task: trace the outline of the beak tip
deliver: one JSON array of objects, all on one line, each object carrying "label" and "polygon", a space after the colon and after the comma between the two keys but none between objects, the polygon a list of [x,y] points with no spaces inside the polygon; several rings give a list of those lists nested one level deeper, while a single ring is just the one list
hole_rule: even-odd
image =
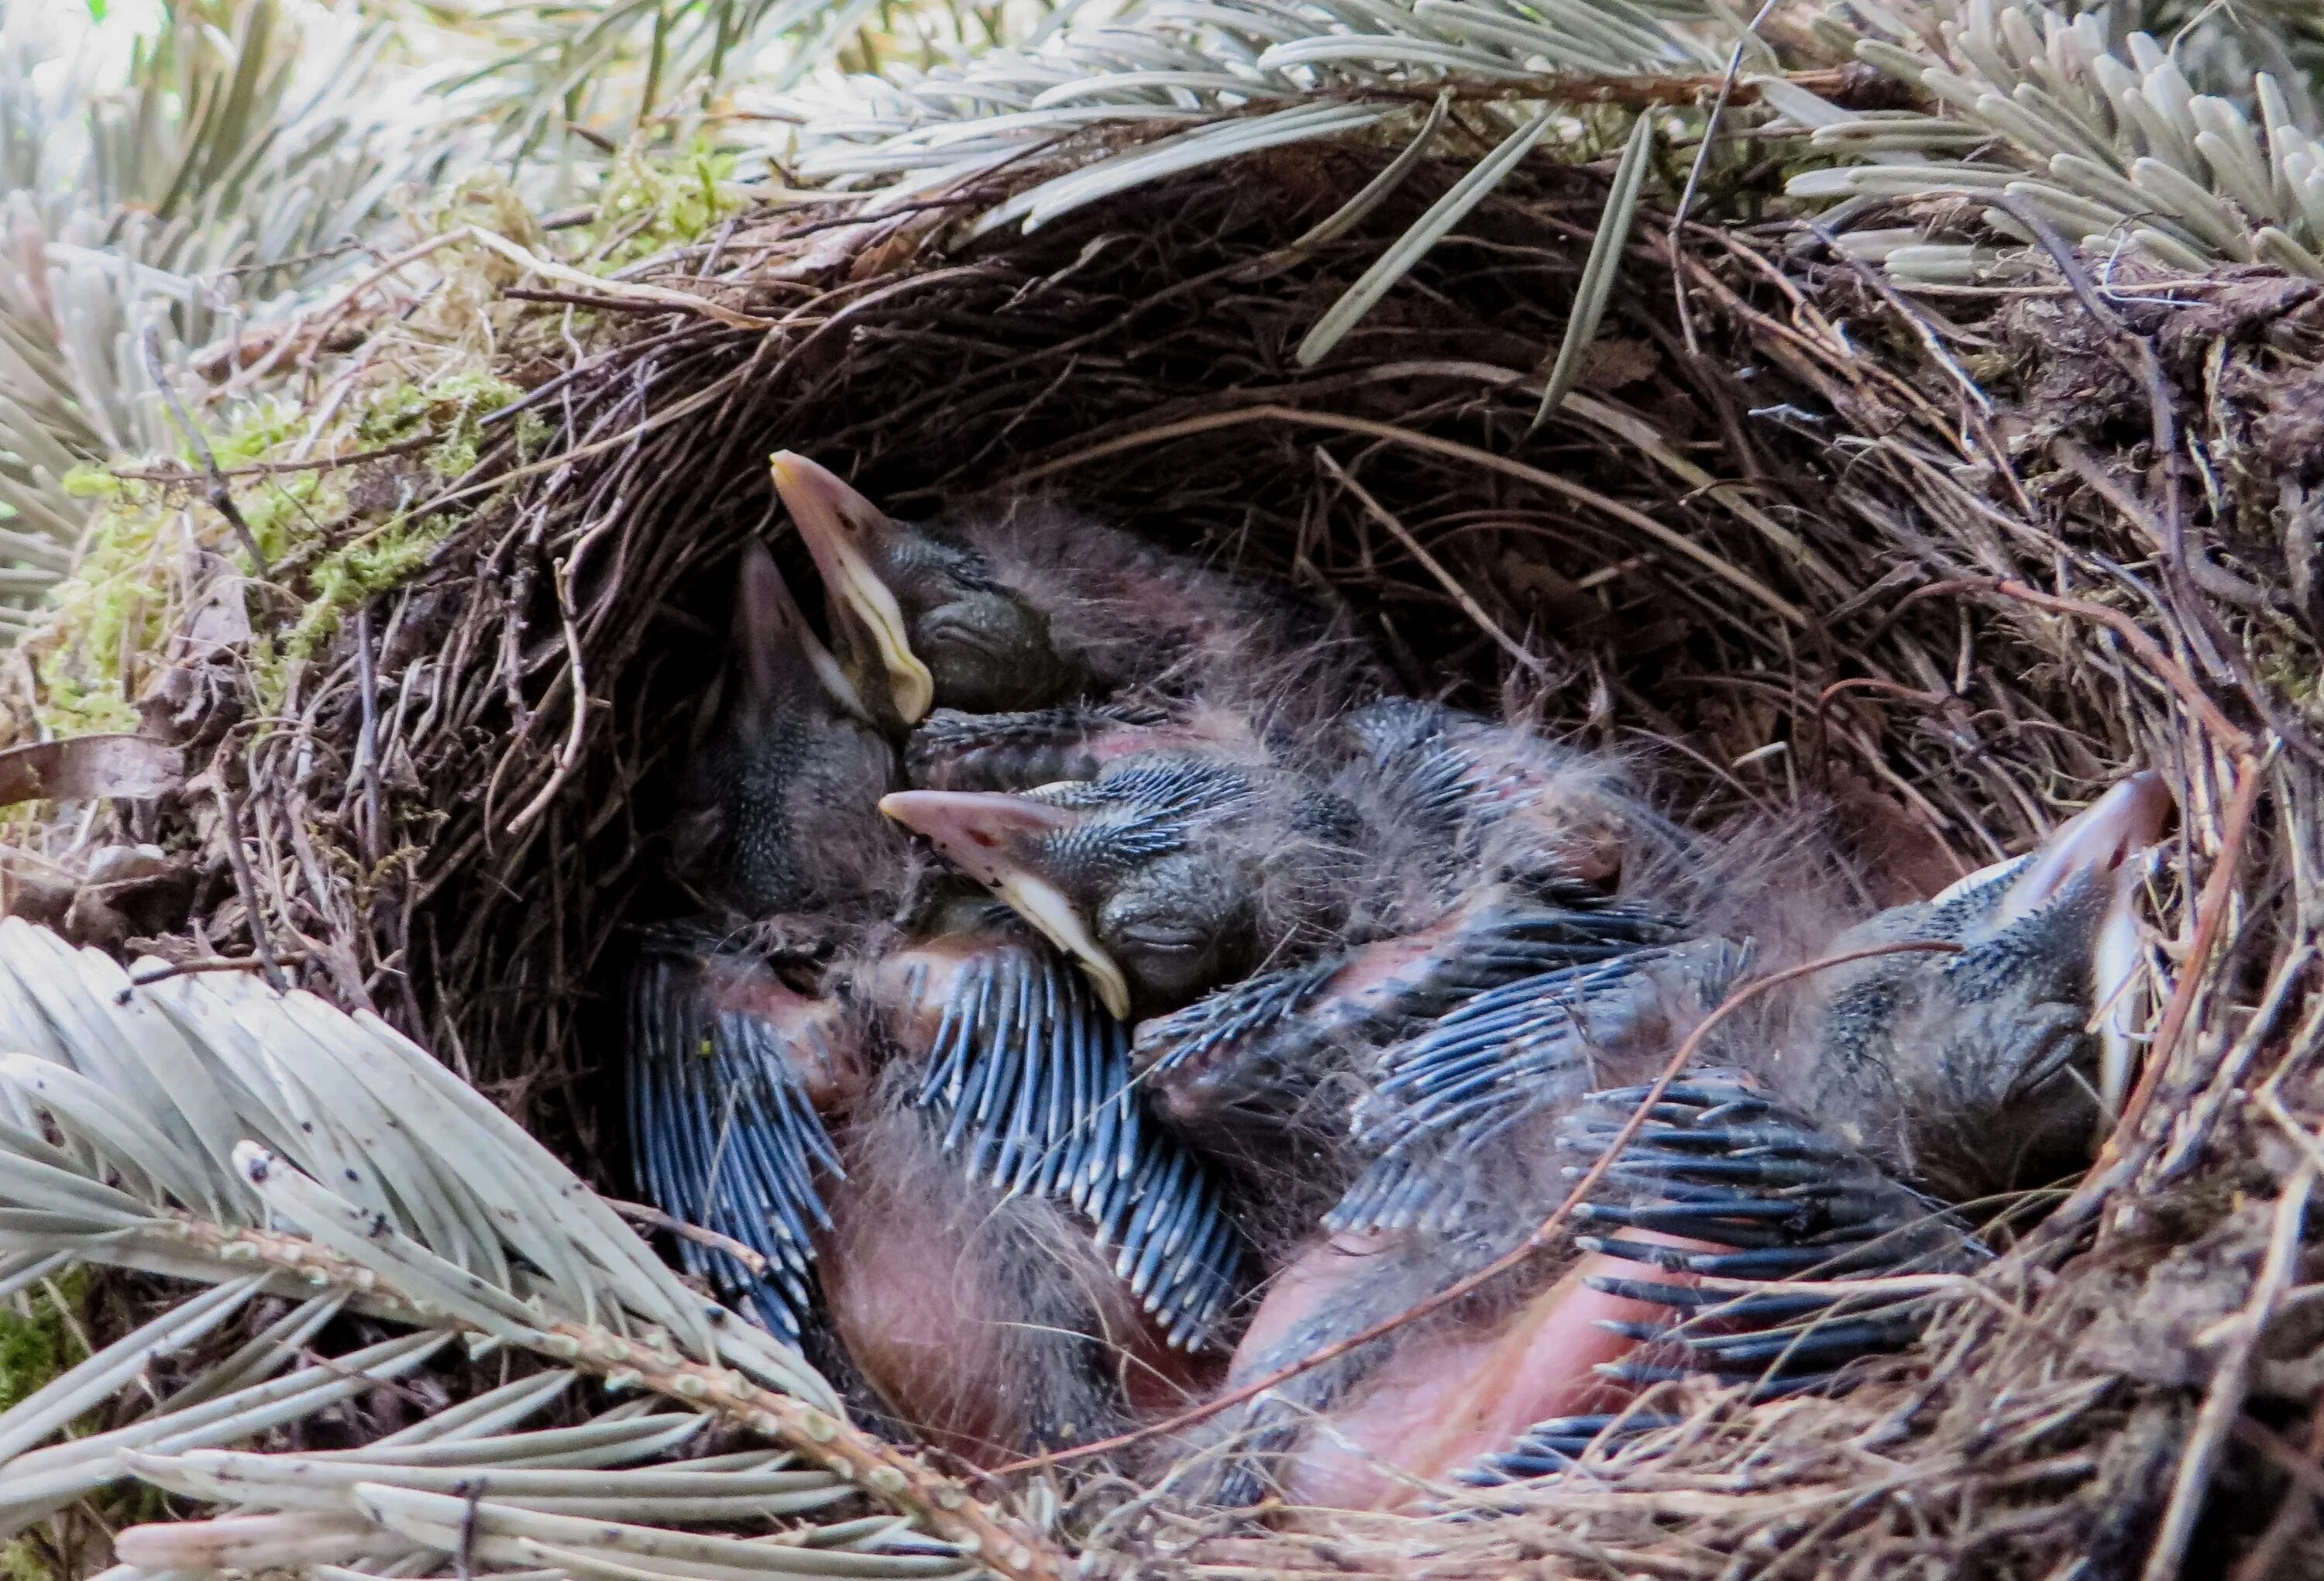
[{"label": "beak tip", "polygon": [[1126,1022],[1130,1019],[1130,1007],[1127,984],[1118,970],[1100,972],[1084,961],[1084,967],[1103,1006],[1116,1020]]},{"label": "beak tip", "polygon": [[879,812],[890,820],[915,832],[933,837],[936,832],[936,821],[931,814],[940,813],[945,804],[941,799],[945,793],[913,790],[889,793],[881,796],[877,805]]}]

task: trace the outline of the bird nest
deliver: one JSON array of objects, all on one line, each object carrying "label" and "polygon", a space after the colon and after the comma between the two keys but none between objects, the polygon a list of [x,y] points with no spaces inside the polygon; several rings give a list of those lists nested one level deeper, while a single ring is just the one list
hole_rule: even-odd
[{"label": "bird nest", "polygon": [[[364,458],[347,483],[450,530],[262,697],[202,554],[174,571],[167,639],[137,688],[203,775],[125,835],[200,845],[189,918],[161,926],[162,951],[198,968],[257,949],[282,976],[401,1024],[605,1184],[622,1183],[613,1002],[632,924],[650,917],[684,715],[715,671],[737,547],[771,520],[770,450],[812,455],[905,517],[968,495],[1037,493],[1342,608],[1411,692],[1524,716],[1584,745],[1640,752],[1682,820],[1808,806],[1857,850],[1871,903],[1892,904],[2015,850],[2136,765],[2162,769],[2182,807],[2182,836],[2153,889],[2163,977],[2144,1079],[2098,1160],[1985,1274],[1963,1280],[1925,1341],[1835,1399],[1683,1393],[1681,1423],[1492,1497],[1491,1518],[1391,1514],[1227,1519],[1065,1476],[1061,1536],[1118,1574],[2047,1574],[2245,1543],[2255,1575],[2297,1556],[2324,1418],[2301,1215],[2319,1166],[2315,974],[2324,754],[2310,722],[2324,596],[2316,572],[2324,464],[2319,288],[2258,270],[2093,279],[2068,254],[2005,287],[1900,290],[1792,223],[1721,228],[1641,214],[1577,389],[1550,411],[1542,394],[1607,197],[1600,174],[1545,164],[1505,183],[1314,367],[1296,354],[1315,319],[1453,174],[1424,170],[1346,235],[1309,234],[1378,173],[1382,154],[1329,148],[1263,155],[963,244],[956,225],[1001,194],[980,189],[865,217],[845,203],[740,220],[616,287],[510,292],[488,370],[525,392],[475,425],[474,466],[446,484],[402,442]],[[29,715],[45,683],[23,666],[14,701]]]}]

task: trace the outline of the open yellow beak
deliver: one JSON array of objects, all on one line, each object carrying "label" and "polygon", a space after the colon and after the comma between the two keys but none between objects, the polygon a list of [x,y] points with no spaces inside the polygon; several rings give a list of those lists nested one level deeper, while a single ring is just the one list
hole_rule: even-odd
[{"label": "open yellow beak", "polygon": [[1020,841],[1072,828],[1079,820],[1074,813],[1019,796],[995,793],[940,791],[911,791],[889,794],[878,804],[885,815],[930,840],[954,864],[984,885],[1053,944],[1076,961],[1107,1009],[1118,1018],[1128,1019],[1131,997],[1124,972],[1094,939],[1072,901],[1057,886],[1032,873],[1016,852]]},{"label": "open yellow beak", "polygon": [[781,450],[770,458],[775,485],[813,559],[833,601],[835,619],[845,618],[867,634],[885,672],[894,712],[906,726],[919,723],[933,707],[934,683],[930,672],[911,648],[904,618],[893,593],[873,571],[863,543],[890,525],[884,513],[831,471],[796,453]]}]

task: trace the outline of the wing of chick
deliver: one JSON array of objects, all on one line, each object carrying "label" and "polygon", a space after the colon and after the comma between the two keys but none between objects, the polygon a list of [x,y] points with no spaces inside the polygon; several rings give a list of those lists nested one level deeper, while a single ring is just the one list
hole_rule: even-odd
[{"label": "wing of chick", "polygon": [[1184,1394],[1240,1287],[1243,1246],[1214,1180],[1193,1155],[1148,1118],[1129,1079],[1126,1027],[1105,1012],[1074,966],[988,904],[948,906],[954,924],[866,964],[850,988],[881,1037],[885,1073],[873,1098],[855,1112],[841,1139],[849,1178],[833,1188],[830,1232],[819,1236],[821,1277],[835,1326],[857,1365],[902,1425],[975,1460],[1107,1434],[1133,1409]]},{"label": "wing of chick", "polygon": [[964,1175],[957,1159],[942,1149],[943,1122],[917,1106],[919,1072],[899,1065],[839,1134],[849,1181],[833,1193],[833,1229],[820,1236],[819,1275],[834,1332],[900,1429],[982,1465],[1110,1434],[1134,1411],[1177,1402],[1194,1386],[1201,1367],[1140,1305],[1082,1216],[1060,1199],[1012,1193]]},{"label": "wing of chick", "polygon": [[816,1176],[841,1165],[820,1116],[862,1086],[861,1051],[837,1005],[788,989],[761,960],[722,950],[718,941],[696,931],[661,930],[647,941],[631,984],[628,1061],[629,1118],[635,1167],[642,1194],[663,1211],[745,1249],[744,1256],[686,1237],[677,1243],[685,1266],[775,1331],[797,1338],[808,1301],[814,1231],[830,1223]]},{"label": "wing of chick", "polygon": [[858,983],[858,993],[877,1006],[899,1068],[916,1072],[910,1103],[927,1118],[935,1145],[974,1185],[1018,1197],[1060,1202],[1078,1214],[1112,1272],[1175,1349],[1200,1350],[1213,1343],[1240,1277],[1241,1242],[1215,1178],[1177,1139],[1150,1118],[1130,1077],[1127,1027],[1103,1007],[1074,964],[1009,919],[985,917],[894,952]]}]

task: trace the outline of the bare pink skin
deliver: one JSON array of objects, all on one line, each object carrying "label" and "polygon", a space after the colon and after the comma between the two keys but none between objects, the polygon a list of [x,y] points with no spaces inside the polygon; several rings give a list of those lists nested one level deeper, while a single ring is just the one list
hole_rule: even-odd
[{"label": "bare pink skin", "polygon": [[[891,1412],[916,1435],[975,1466],[994,1466],[1024,1454],[1033,1427],[1019,1377],[1028,1363],[1015,1341],[1027,1316],[1015,1308],[1001,1264],[1038,1255],[1010,1245],[979,1223],[935,1214],[912,1191],[897,1191],[851,1157],[851,1180],[830,1193],[835,1228],[819,1240],[821,1280],[835,1328],[853,1361]],[[1215,1365],[1172,1349],[1130,1294],[1093,1256],[1086,1267],[1050,1266],[1042,1277],[1083,1279],[1122,1393],[1132,1411],[1164,1411],[1182,1406],[1214,1382]]]},{"label": "bare pink skin", "polygon": [[1015,1441],[1008,1402],[972,1385],[992,1370],[978,1340],[1000,1318],[954,1246],[930,1245],[923,1218],[874,1182],[832,1191],[835,1225],[819,1247],[820,1276],[835,1328],[851,1358],[890,1411],[929,1442],[976,1464],[995,1464]]},{"label": "bare pink skin", "polygon": [[1492,775],[1487,800],[1511,806],[1518,822],[1531,826],[1545,848],[1555,852],[1567,874],[1587,883],[1608,883],[1620,874],[1622,849],[1633,832],[1625,827],[1615,804],[1600,794],[1600,786],[1589,776],[1550,769],[1525,749],[1525,738],[1511,733],[1499,732],[1466,744],[1474,759]]},{"label": "bare pink skin", "polygon": [[[1013,1245],[1007,1229],[972,1213],[933,1211],[925,1193],[932,1189],[961,1190],[955,1163],[930,1159],[915,1126],[903,1126],[845,1144],[850,1178],[827,1191],[835,1228],[819,1239],[820,1276],[833,1323],[850,1356],[884,1403],[915,1434],[974,1465],[994,1466],[1024,1454],[1034,1424],[1028,1417],[1020,1329],[1028,1320],[1012,1292],[1011,1278],[1074,1279],[1086,1296],[1131,1410],[1166,1410],[1184,1404],[1210,1384],[1216,1365],[1177,1352],[1095,1255],[1057,1263],[1052,1252]],[[980,948],[974,939],[947,939],[896,952],[881,961],[870,989],[888,1032],[908,1063],[922,1060],[933,1041],[952,982]],[[1085,1238],[1074,1227],[1065,1240]]]},{"label": "bare pink skin", "polygon": [[[1421,1482],[1438,1482],[1513,1440],[1528,1426],[1548,1418],[1616,1409],[1629,1393],[1593,1370],[1627,1355],[1636,1342],[1597,1326],[1603,1321],[1646,1322],[1668,1318],[1667,1308],[1590,1290],[1584,1282],[1591,1275],[1683,1280],[1625,1260],[1591,1254],[1520,1308],[1489,1320],[1425,1323],[1342,1402],[1315,1422],[1285,1480],[1285,1501],[1294,1507],[1367,1510],[1396,1509],[1422,1494]],[[1311,1247],[1278,1275],[1238,1350],[1231,1374],[1244,1375],[1258,1357],[1338,1297],[1344,1286],[1392,1242],[1386,1236],[1333,1236]],[[1655,1235],[1664,1245],[1698,1245]]]},{"label": "bare pink skin", "polygon": [[974,938],[947,936],[885,955],[879,963],[871,986],[871,995],[885,1018],[887,1030],[904,1048],[922,1056],[932,1044],[955,980],[983,946]]},{"label": "bare pink skin", "polygon": [[835,999],[811,997],[790,988],[762,965],[720,956],[710,962],[706,989],[710,1002],[721,1010],[739,1011],[769,1024],[781,1034],[788,1062],[817,1112],[829,1114],[859,1098],[867,1088],[868,1070],[864,1052]]}]

